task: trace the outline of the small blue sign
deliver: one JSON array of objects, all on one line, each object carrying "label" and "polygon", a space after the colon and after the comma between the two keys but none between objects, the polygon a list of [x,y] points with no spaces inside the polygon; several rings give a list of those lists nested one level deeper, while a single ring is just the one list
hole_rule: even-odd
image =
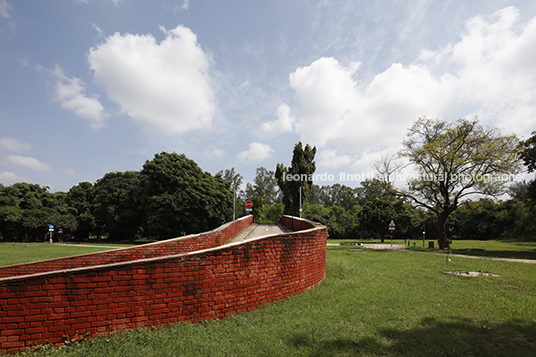
[{"label": "small blue sign", "polygon": [[50,224],[52,225],[49,225],[49,229],[52,230],[54,229],[54,225]]}]

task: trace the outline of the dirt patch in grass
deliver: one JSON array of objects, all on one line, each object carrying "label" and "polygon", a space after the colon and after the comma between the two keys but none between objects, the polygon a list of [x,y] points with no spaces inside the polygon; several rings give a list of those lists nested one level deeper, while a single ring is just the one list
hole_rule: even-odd
[{"label": "dirt patch in grass", "polygon": [[459,276],[475,277],[482,276],[490,276],[497,277],[501,275],[499,275],[487,272],[479,271],[444,271],[441,273],[447,274],[451,274]]}]

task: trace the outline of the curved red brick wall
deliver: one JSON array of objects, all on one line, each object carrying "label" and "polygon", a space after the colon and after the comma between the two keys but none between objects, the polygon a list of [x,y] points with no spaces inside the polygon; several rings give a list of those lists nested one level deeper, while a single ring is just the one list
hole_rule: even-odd
[{"label": "curved red brick wall", "polygon": [[297,218],[284,216],[281,223],[289,227],[308,226],[305,230],[269,236],[198,251],[166,256],[28,275],[0,278],[0,352],[15,351],[29,346],[48,343],[61,344],[65,340],[64,335],[73,336],[89,333],[93,336],[124,328],[166,324],[182,321],[199,321],[214,318],[222,318],[233,313],[252,310],[261,306],[303,292],[320,283],[325,276],[325,263],[327,228],[318,224]]},{"label": "curved red brick wall", "polygon": [[44,272],[69,269],[106,264],[172,255],[216,247],[225,244],[233,237],[253,223],[253,216],[249,215],[237,220],[223,225],[212,231],[167,240],[143,245],[101,252],[42,261],[10,266],[0,267],[0,277],[6,277],[33,274]]},{"label": "curved red brick wall", "polygon": [[279,223],[291,229],[292,230],[297,231],[309,229],[314,228],[317,224],[317,223],[307,220],[291,216],[282,216]]}]

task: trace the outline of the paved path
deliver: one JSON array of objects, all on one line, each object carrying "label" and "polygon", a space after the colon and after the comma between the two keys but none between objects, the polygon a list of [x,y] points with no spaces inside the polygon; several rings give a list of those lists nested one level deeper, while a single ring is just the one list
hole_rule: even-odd
[{"label": "paved path", "polygon": [[243,241],[267,235],[278,234],[285,233],[276,225],[260,225],[254,224],[245,229],[228,243]]},{"label": "paved path", "polygon": [[385,250],[386,249],[394,250],[405,249],[405,245],[403,244],[394,244],[386,243],[382,243],[380,244],[363,244],[363,246],[364,248],[373,249]]},{"label": "paved path", "polygon": [[397,250],[404,249],[406,245],[402,244],[392,244],[388,243],[368,244],[344,245],[332,243],[327,243],[328,246],[336,246],[353,247],[357,246],[369,249],[386,250],[386,249],[391,250]]},{"label": "paved path", "polygon": [[[383,249],[400,250],[408,252],[417,253],[433,254],[446,256],[447,253],[432,252],[422,251],[417,251],[406,249],[404,244],[392,244],[383,244],[368,244],[358,245],[364,248],[373,249]],[[536,260],[528,259],[504,258],[499,257],[479,256],[468,255],[458,254],[450,254],[449,257],[458,257],[476,259],[484,259],[500,261],[519,262],[532,264],[536,264]],[[327,243],[328,246],[343,246],[343,245],[332,243]],[[352,246],[348,246],[344,245],[344,247],[354,247]]]}]

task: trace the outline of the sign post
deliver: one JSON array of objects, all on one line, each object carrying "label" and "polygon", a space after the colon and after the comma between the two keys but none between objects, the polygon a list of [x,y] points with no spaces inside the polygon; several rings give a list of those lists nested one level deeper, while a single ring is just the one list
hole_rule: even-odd
[{"label": "sign post", "polygon": [[423,224],[423,247],[425,247],[425,224]]},{"label": "sign post", "polygon": [[251,212],[252,210],[253,202],[249,200],[245,202],[246,210],[247,212]]},{"label": "sign post", "polygon": [[52,244],[53,240],[52,241],[52,237],[54,230],[54,225],[50,224],[49,227],[49,234],[50,236],[49,243]]},{"label": "sign post", "polygon": [[391,248],[392,246],[392,234],[395,229],[396,229],[396,225],[394,220],[392,219],[391,219],[388,225],[388,227],[391,233]]}]

